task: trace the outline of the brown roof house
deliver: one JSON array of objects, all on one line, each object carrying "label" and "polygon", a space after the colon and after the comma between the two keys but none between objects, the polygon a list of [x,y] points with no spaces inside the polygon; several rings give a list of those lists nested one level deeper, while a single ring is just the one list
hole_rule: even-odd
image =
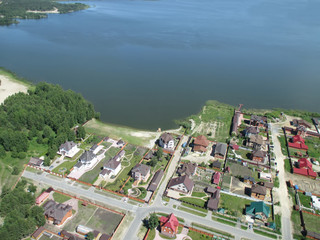
[{"label": "brown roof house", "polygon": [[254,184],[253,186],[252,184],[251,191],[251,197],[261,200],[264,200],[266,193],[266,187],[256,184]]},{"label": "brown roof house", "polygon": [[263,127],[265,127],[267,124],[267,117],[264,116],[252,115],[251,114],[250,125],[254,126]]},{"label": "brown roof house", "polygon": [[251,147],[256,150],[261,150],[265,145],[265,141],[264,141],[262,136],[260,135],[249,135],[251,136],[247,139],[246,146]]},{"label": "brown roof house", "polygon": [[68,141],[60,145],[59,149],[58,154],[69,157],[71,158],[77,154],[80,150],[77,145],[77,144],[72,141]]},{"label": "brown roof house", "polygon": [[194,152],[206,152],[207,150],[207,148],[210,142],[209,141],[205,136],[201,135],[197,137],[196,137],[193,143],[194,144],[193,149]]},{"label": "brown roof house", "polygon": [[216,211],[218,208],[219,203],[220,199],[220,189],[215,189],[212,194],[211,198],[209,199],[207,203],[207,207],[209,210]]},{"label": "brown roof house", "polygon": [[131,172],[131,176],[136,180],[134,181],[141,181],[146,182],[150,176],[150,166],[148,166],[144,164],[137,164],[136,166],[132,168]]},{"label": "brown roof house", "polygon": [[299,125],[296,129],[295,131],[296,135],[299,135],[304,138],[306,137],[306,134],[307,130],[305,126]]},{"label": "brown roof house", "polygon": [[265,151],[258,150],[254,150],[252,153],[252,160],[258,162],[265,162],[266,159],[267,161],[267,152]]},{"label": "brown roof house", "polygon": [[150,191],[154,192],[157,188],[160,182],[162,177],[164,174],[163,170],[161,169],[157,171],[154,175],[154,176],[151,181],[147,189],[149,191]]},{"label": "brown roof house", "polygon": [[310,123],[305,120],[301,119],[302,120],[298,119],[293,119],[293,120],[292,122],[294,126],[298,127],[299,125],[303,126],[307,128],[311,128],[312,126]]},{"label": "brown roof house", "polygon": [[190,176],[194,176],[196,172],[197,166],[197,164],[196,163],[188,162],[183,164],[178,168],[177,172],[179,176],[184,175],[184,174]]},{"label": "brown roof house", "polygon": [[214,157],[222,159],[225,159],[227,150],[227,144],[225,143],[217,143],[215,147],[214,148]]},{"label": "brown roof house", "polygon": [[52,200],[48,200],[43,206],[44,210],[44,214],[47,219],[47,220],[52,221],[54,225],[58,225],[59,226],[63,224],[64,224],[65,221],[72,216],[72,206],[60,203],[56,203],[56,202]]},{"label": "brown roof house", "polygon": [[247,127],[244,131],[244,133],[245,137],[249,138],[250,136],[259,134],[259,132],[260,132],[258,127],[256,126],[251,126]]},{"label": "brown roof house", "polygon": [[27,163],[31,166],[40,167],[43,165],[44,160],[38,158],[32,157],[31,156],[29,163]]},{"label": "brown roof house", "polygon": [[173,136],[169,133],[164,133],[160,136],[159,141],[159,146],[166,149],[174,149],[174,141]]},{"label": "brown roof house", "polygon": [[194,186],[194,182],[186,175],[175,178],[173,178],[169,181],[168,188],[169,188],[173,190],[178,191],[183,193],[188,194],[192,192]]}]

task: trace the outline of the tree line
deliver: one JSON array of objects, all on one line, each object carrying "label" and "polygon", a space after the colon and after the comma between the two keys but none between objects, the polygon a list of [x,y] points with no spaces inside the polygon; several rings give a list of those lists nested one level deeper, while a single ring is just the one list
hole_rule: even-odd
[{"label": "tree line", "polygon": [[18,93],[7,98],[0,107],[0,158],[5,157],[10,151],[11,157],[25,158],[31,142],[35,140],[39,144],[43,144],[48,146],[47,156],[52,159],[55,155],[60,145],[66,141],[73,141],[77,138],[83,138],[85,134],[84,128],[80,126],[76,131],[72,128],[77,125],[80,125],[94,117],[99,117],[99,113],[95,113],[93,105],[84,99],[81,95],[70,90],[65,91],[59,86],[46,83],[38,83],[34,90],[30,90],[26,93]]},{"label": "tree line", "polygon": [[2,2],[0,5],[0,25],[9,25],[14,23],[18,23],[17,19],[38,19],[47,17],[47,13],[38,13],[28,12],[29,10],[34,11],[50,11],[56,8],[58,9],[59,13],[67,13],[82,10],[88,8],[88,5],[80,3],[61,3],[51,0],[2,0]]}]

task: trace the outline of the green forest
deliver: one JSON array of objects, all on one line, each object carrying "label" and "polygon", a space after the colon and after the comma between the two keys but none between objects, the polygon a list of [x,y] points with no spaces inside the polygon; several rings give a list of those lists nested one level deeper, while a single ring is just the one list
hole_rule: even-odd
[{"label": "green forest", "polygon": [[48,17],[46,13],[39,13],[27,12],[30,11],[50,11],[58,8],[58,12],[62,14],[82,10],[87,8],[90,6],[80,3],[60,3],[53,0],[2,0],[0,3],[0,25],[10,25],[15,23],[19,23],[17,19],[39,19]]},{"label": "green forest", "polygon": [[23,166],[30,156],[39,157],[45,155],[45,165],[50,164],[50,159],[54,158],[59,147],[63,143],[67,140],[73,141],[77,138],[83,138],[85,134],[84,128],[80,126],[76,132],[71,128],[82,124],[94,117],[99,117],[99,114],[95,113],[93,105],[84,99],[81,95],[70,90],[65,91],[59,86],[46,83],[39,83],[33,88],[28,90],[28,93],[18,93],[7,98],[0,107],[0,181],[2,186],[9,179],[11,174],[16,175],[21,171]]}]

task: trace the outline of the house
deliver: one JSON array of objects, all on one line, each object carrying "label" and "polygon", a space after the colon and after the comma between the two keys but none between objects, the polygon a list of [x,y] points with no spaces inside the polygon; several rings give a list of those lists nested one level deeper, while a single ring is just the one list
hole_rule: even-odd
[{"label": "house", "polygon": [[293,137],[292,137],[290,141],[289,143],[288,141],[288,146],[292,148],[300,149],[304,150],[308,150],[308,146],[306,144],[305,146],[305,141],[302,137],[301,135],[297,135]]},{"label": "house", "polygon": [[63,237],[64,240],[83,240],[83,238],[81,238],[66,231],[67,230],[63,230],[60,232],[60,236]]},{"label": "house", "polygon": [[249,176],[244,176],[243,181],[244,183],[255,184],[255,179],[253,177]]},{"label": "house", "polygon": [[213,175],[212,179],[213,183],[214,184],[219,185],[221,174],[220,172],[215,172]]},{"label": "house", "polygon": [[74,165],[74,169],[77,170],[81,169],[88,168],[92,167],[97,161],[98,160],[96,155],[92,152],[94,151],[88,150],[90,151],[85,151],[80,157],[77,163],[77,164]]},{"label": "house", "polygon": [[241,110],[242,104],[239,104],[239,108],[238,109],[234,111],[234,114],[232,122],[232,133],[237,134],[238,132],[238,127],[240,126],[243,119],[243,113],[242,115]]},{"label": "house", "polygon": [[294,126],[298,127],[299,125],[303,126],[307,128],[311,128],[312,126],[310,123],[305,120],[301,119],[293,119],[293,120],[292,122]]},{"label": "house", "polygon": [[217,161],[213,161],[211,164],[211,167],[215,169],[218,169],[218,171],[221,167],[221,162],[219,160],[215,160]]},{"label": "house", "polygon": [[160,136],[159,141],[159,146],[166,149],[174,149],[174,140],[171,134],[169,133],[164,133]]},{"label": "house", "polygon": [[218,208],[219,203],[220,199],[220,189],[216,188],[218,189],[215,189],[215,191],[213,191],[212,195],[208,201],[207,204],[207,208],[212,211],[216,211]]},{"label": "house", "polygon": [[264,200],[266,193],[266,187],[260,185],[254,184],[253,184],[251,188],[251,197],[262,200]]},{"label": "house", "polygon": [[39,195],[36,199],[36,204],[39,205],[40,205],[47,200],[50,195],[50,193],[46,191],[45,191]]},{"label": "house", "polygon": [[270,210],[269,206],[268,206],[262,201],[258,201],[260,202],[251,202],[250,206],[246,207],[246,215],[248,215],[254,219],[260,220],[261,221],[266,222],[270,214]]},{"label": "house", "polygon": [[254,150],[251,155],[253,161],[259,162],[263,162],[267,160],[267,152],[265,151],[258,150]]},{"label": "house", "polygon": [[160,216],[160,222],[161,234],[162,234],[171,238],[175,237],[178,231],[178,229],[179,223],[177,219],[172,212],[171,214],[166,217],[162,216],[161,218]]},{"label": "house", "polygon": [[149,160],[154,157],[154,152],[151,150],[145,155],[144,159]]},{"label": "house", "polygon": [[183,193],[188,194],[192,192],[194,186],[194,182],[186,175],[175,178],[173,178],[169,181],[168,186],[168,188],[173,190],[178,191]]},{"label": "house", "polygon": [[146,182],[148,179],[150,175],[150,166],[148,166],[144,164],[137,164],[136,166],[132,168],[131,172],[131,176],[136,180],[134,181],[141,181]]},{"label": "house", "polygon": [[206,152],[207,150],[207,148],[210,142],[209,141],[205,136],[201,135],[197,137],[196,137],[193,143],[193,151],[196,152]]},{"label": "house", "polygon": [[312,206],[314,209],[320,211],[320,199],[316,196],[311,196]]},{"label": "house", "polygon": [[76,155],[80,150],[77,145],[77,144],[72,141],[68,141],[60,145],[59,149],[58,154],[68,157],[72,158],[72,157]]},{"label": "house", "polygon": [[39,158],[31,157],[29,161],[28,165],[32,166],[39,167],[43,166],[43,162],[45,161]]},{"label": "house", "polygon": [[162,177],[163,177],[164,173],[162,169],[158,170],[154,175],[154,176],[151,181],[147,189],[149,191],[155,192],[160,182]]},{"label": "house", "polygon": [[272,182],[259,182],[258,184],[265,187],[270,190],[272,190],[274,186],[274,183]]},{"label": "house", "polygon": [[189,163],[184,163],[178,168],[177,172],[179,176],[183,175],[184,174],[190,176],[194,176],[196,172],[197,167],[197,163],[187,162]]},{"label": "house", "polygon": [[101,150],[104,148],[102,147],[104,146],[95,144],[89,149],[95,154],[96,154]]},{"label": "house", "polygon": [[247,127],[244,131],[244,133],[245,137],[249,138],[250,136],[259,134],[259,132],[260,132],[258,127],[256,126],[251,126]]},{"label": "house", "polygon": [[121,140],[116,141],[118,142],[116,143],[117,147],[122,148],[125,144],[125,142],[124,141],[120,139]]},{"label": "house", "polygon": [[317,177],[317,173],[313,171],[311,162],[305,158],[300,158],[302,159],[299,159],[297,164],[297,168],[294,167],[293,169],[293,173],[294,173],[305,176],[315,179]]},{"label": "house", "polygon": [[225,159],[227,150],[227,144],[225,143],[217,143],[214,149],[214,157],[216,158]]},{"label": "house", "polygon": [[117,159],[113,158],[112,159],[108,161],[108,162],[104,164],[103,169],[100,173],[99,176],[105,179],[107,179],[113,176],[115,176],[120,172],[121,168],[121,162],[116,160]]},{"label": "house", "polygon": [[112,237],[109,235],[104,233],[104,234],[101,235],[99,239],[100,240],[108,240]]},{"label": "house", "polygon": [[260,172],[259,174],[259,178],[265,180],[270,180],[268,181],[272,180],[272,176],[271,173]]},{"label": "house", "polygon": [[305,126],[299,125],[296,129],[295,131],[296,135],[300,135],[302,138],[306,137],[306,135],[307,131]]},{"label": "house", "polygon": [[60,203],[56,203],[56,202],[52,200],[48,200],[43,206],[44,210],[44,214],[47,220],[52,221],[54,225],[58,225],[59,226],[63,225],[66,220],[72,216],[72,206]]},{"label": "house", "polygon": [[38,228],[32,235],[32,239],[38,240],[42,235],[45,230],[46,229],[42,226]]},{"label": "house", "polygon": [[93,232],[94,240],[98,240],[100,238],[101,234],[99,231],[95,230],[93,230]]},{"label": "house", "polygon": [[246,146],[251,147],[256,150],[260,150],[265,147],[265,141],[264,141],[262,136],[260,135],[249,135],[251,136],[247,139]]},{"label": "house", "polygon": [[250,121],[250,125],[260,127],[265,127],[267,124],[267,117],[263,116],[253,115],[251,115]]}]

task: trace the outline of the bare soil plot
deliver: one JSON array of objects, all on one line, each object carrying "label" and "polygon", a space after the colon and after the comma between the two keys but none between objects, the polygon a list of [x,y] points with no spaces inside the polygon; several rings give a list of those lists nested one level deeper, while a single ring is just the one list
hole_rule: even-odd
[{"label": "bare soil plot", "polygon": [[292,180],[293,183],[297,185],[298,185],[299,189],[300,189],[307,192],[311,192],[316,194],[320,194],[320,185],[318,181],[311,179],[307,177],[295,174],[286,174],[286,180]]}]

